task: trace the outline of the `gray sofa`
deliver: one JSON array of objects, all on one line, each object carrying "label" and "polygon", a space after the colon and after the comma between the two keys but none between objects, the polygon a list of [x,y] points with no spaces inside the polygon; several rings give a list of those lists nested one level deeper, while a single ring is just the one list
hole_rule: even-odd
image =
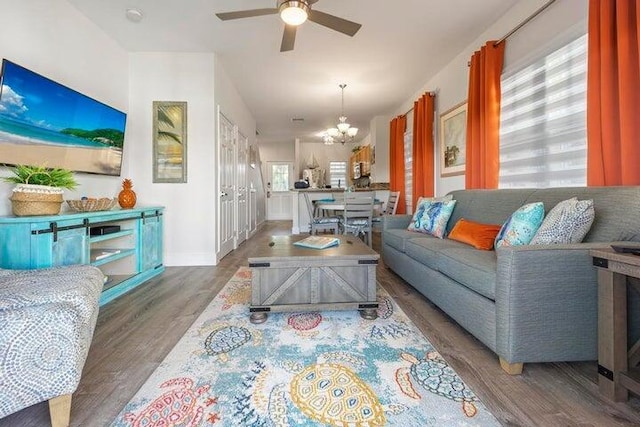
[{"label": "gray sofa", "polygon": [[385,264],[498,355],[503,369],[512,374],[521,373],[523,363],[597,360],[597,274],[589,254],[589,249],[605,247],[616,241],[640,241],[640,187],[581,187],[575,188],[478,190],[461,190],[450,193],[457,202],[447,228],[449,232],[460,218],[491,224],[503,224],[516,209],[527,203],[542,201],[547,212],[560,201],[576,196],[580,200],[593,199],[596,216],[592,227],[582,243],[575,244],[502,247],[495,251],[481,251],[463,243],[406,230],[412,216],[400,215],[384,217],[382,235],[382,256]]}]

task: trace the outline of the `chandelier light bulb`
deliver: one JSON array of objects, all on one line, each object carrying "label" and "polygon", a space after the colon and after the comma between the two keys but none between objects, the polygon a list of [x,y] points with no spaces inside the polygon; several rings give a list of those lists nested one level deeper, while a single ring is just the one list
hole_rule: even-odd
[{"label": "chandelier light bulb", "polygon": [[296,26],[300,25],[306,21],[308,17],[309,8],[307,4],[303,1],[285,1],[280,4],[280,17],[285,23],[289,25]]},{"label": "chandelier light bulb", "polygon": [[355,137],[358,131],[358,128],[353,127],[349,127],[351,128],[347,129],[347,135],[352,138]]},{"label": "chandelier light bulb", "polygon": [[330,128],[326,130],[330,137],[336,137],[340,136],[340,132],[341,133],[337,128]]},{"label": "chandelier light bulb", "polygon": [[346,133],[350,127],[350,124],[345,122],[341,122],[337,124],[337,127],[340,133]]}]

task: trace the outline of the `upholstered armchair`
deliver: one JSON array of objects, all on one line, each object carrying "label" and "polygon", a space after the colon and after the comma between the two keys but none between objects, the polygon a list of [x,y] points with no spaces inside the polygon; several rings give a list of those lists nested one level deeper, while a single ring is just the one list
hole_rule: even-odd
[{"label": "upholstered armchair", "polygon": [[71,402],[71,395],[77,388],[92,338],[97,318],[99,297],[103,286],[104,276],[98,268],[84,265],[35,270],[0,270],[0,418],[34,404],[48,400],[52,425],[56,427],[69,425]]}]

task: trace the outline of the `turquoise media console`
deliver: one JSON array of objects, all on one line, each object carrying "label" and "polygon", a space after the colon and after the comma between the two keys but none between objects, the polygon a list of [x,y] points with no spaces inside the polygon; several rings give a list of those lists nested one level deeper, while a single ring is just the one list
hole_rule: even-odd
[{"label": "turquoise media console", "polygon": [[33,269],[76,264],[91,264],[101,269],[107,277],[99,303],[103,305],[164,271],[163,258],[163,207],[145,207],[134,209],[62,214],[51,216],[16,217],[12,216],[0,217],[0,268],[11,269]]}]

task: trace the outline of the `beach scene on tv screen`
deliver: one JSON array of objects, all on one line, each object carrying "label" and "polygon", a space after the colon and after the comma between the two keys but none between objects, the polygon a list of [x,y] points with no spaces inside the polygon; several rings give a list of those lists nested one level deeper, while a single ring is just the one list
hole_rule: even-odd
[{"label": "beach scene on tv screen", "polygon": [[74,171],[112,175],[120,175],[126,118],[124,113],[9,61],[5,60],[3,64],[0,100],[0,163],[40,165],[70,169]]}]

